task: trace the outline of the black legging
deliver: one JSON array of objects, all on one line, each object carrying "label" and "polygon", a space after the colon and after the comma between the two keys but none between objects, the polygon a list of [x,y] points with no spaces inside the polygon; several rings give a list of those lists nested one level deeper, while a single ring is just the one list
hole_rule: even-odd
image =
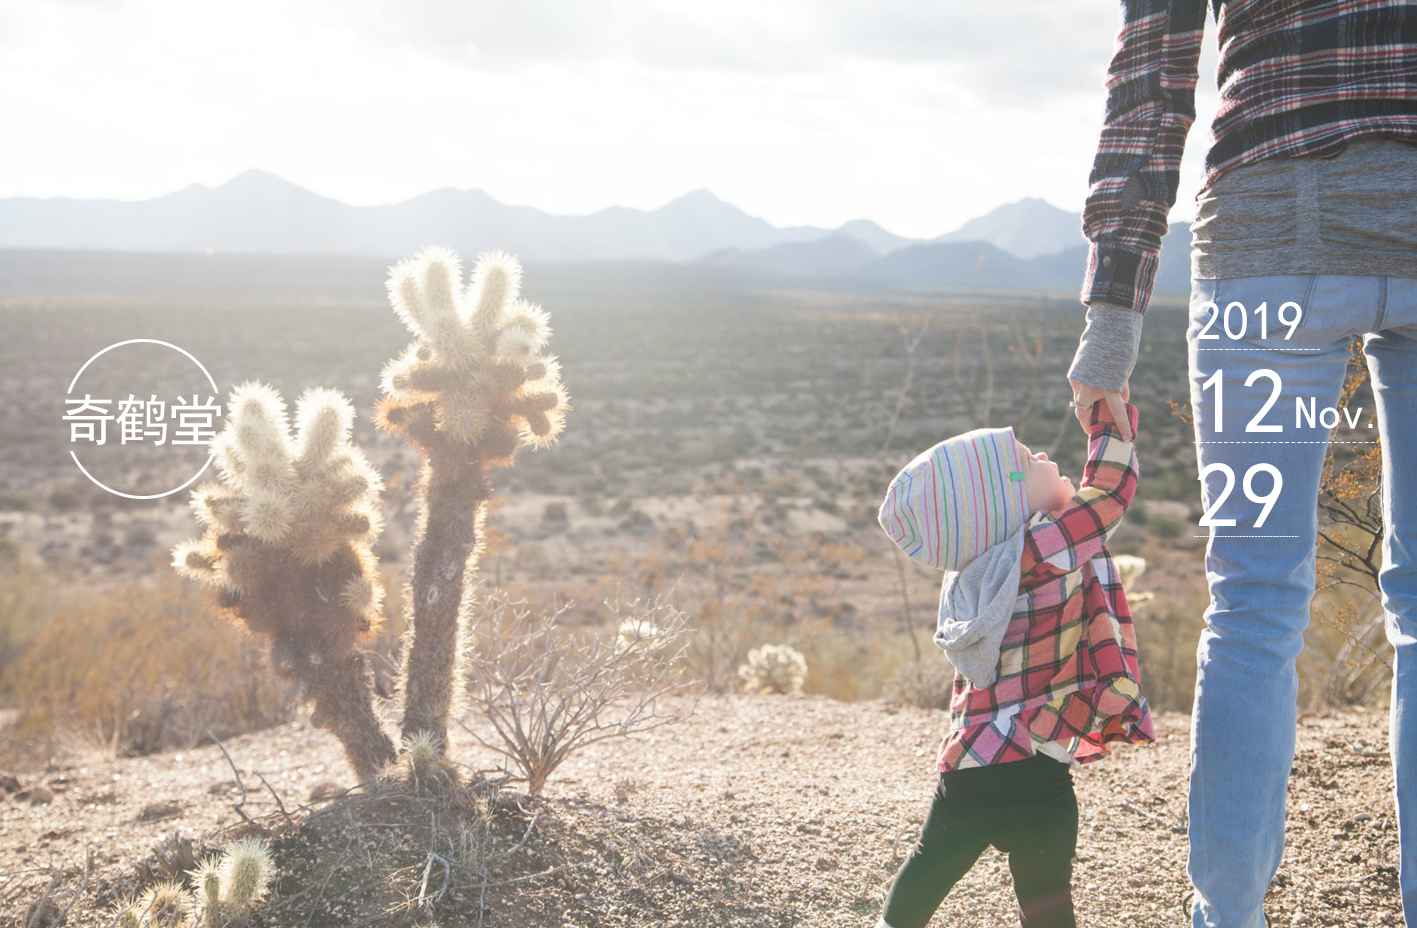
[{"label": "black legging", "polygon": [[1071,862],[1077,845],[1078,809],[1068,765],[1037,754],[1026,760],[942,773],[922,835],[895,879],[882,917],[891,928],[924,928],[952,887],[964,876],[989,844],[1007,853],[1023,928],[1075,928],[1070,886]]}]

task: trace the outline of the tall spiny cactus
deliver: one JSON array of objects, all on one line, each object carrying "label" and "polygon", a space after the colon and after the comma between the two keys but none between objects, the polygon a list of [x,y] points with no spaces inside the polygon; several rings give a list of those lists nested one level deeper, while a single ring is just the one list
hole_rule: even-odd
[{"label": "tall spiny cactus", "polygon": [[481,255],[465,288],[457,255],[445,249],[431,248],[391,269],[388,288],[394,310],[415,336],[404,352],[385,367],[375,424],[401,436],[419,451],[422,463],[418,487],[420,506],[413,568],[411,637],[403,651],[404,739],[431,735],[440,756],[446,749],[448,720],[456,694],[462,693],[459,659],[466,622],[465,579],[482,549],[481,531],[491,490],[489,471],[510,465],[520,446],[545,447],[556,441],[569,406],[554,356],[540,354],[550,333],[545,312],[519,298],[521,267],[514,257],[497,251]]},{"label": "tall spiny cactus", "polygon": [[181,573],[218,589],[220,605],[254,633],[269,638],[276,672],[295,680],[315,702],[314,725],[330,728],[343,744],[352,767],[363,780],[372,779],[394,756],[393,744],[374,711],[363,658],[355,644],[380,622],[383,592],[371,546],[383,526],[379,510],[380,477],[349,439],[354,409],[340,392],[316,387],[306,391],[296,405],[296,434],[292,441],[284,400],[270,387],[248,381],[231,394],[226,425],[213,447],[221,479],[193,491],[192,508],[206,528],[203,538],[176,546],[172,565]]}]

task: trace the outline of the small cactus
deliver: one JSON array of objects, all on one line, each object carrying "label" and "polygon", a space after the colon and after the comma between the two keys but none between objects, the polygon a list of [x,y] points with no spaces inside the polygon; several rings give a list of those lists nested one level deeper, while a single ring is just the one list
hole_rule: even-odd
[{"label": "small cactus", "polygon": [[202,921],[209,925],[222,926],[228,920],[221,901],[221,860],[219,856],[212,855],[203,859],[195,870],[188,872],[192,878],[202,914]]},{"label": "small cactus", "polygon": [[153,885],[143,893],[129,911],[143,928],[150,926],[166,928],[187,928],[195,917],[198,906],[193,896],[176,881],[163,881]]},{"label": "small cactus", "polygon": [[1124,589],[1132,585],[1142,574],[1146,570],[1147,563],[1145,559],[1134,555],[1114,555],[1113,562],[1120,581]]},{"label": "small cactus", "polygon": [[390,773],[392,777],[404,777],[419,791],[442,784],[447,785],[458,783],[457,768],[446,756],[433,732],[423,731],[404,738],[402,745],[401,766]]},{"label": "small cactus", "polygon": [[371,546],[381,530],[379,474],[348,439],[355,410],[340,392],[321,388],[308,389],[297,402],[294,439],[280,393],[252,381],[238,386],[231,396],[227,424],[213,446],[220,480],[200,486],[192,495],[192,507],[206,530],[202,538],[173,548],[174,569],[218,590],[218,604],[253,632],[268,638],[275,671],[298,682],[316,703],[315,724],[331,728],[343,743],[355,772],[367,780],[393,755],[392,743],[373,712],[363,658],[355,645],[381,622],[383,592]]},{"label": "small cactus", "polygon": [[196,868],[188,872],[196,891],[189,891],[175,880],[156,883],[135,899],[120,900],[109,912],[111,928],[224,928],[245,923],[256,908],[268,895],[274,869],[268,846],[263,839],[247,838],[228,843],[220,855],[210,855],[201,860]]},{"label": "small cactus", "polygon": [[424,731],[404,739],[403,748],[409,772],[412,776],[424,778],[431,776],[439,759],[438,744],[433,733]]},{"label": "small cactus", "polygon": [[222,853],[204,858],[195,869],[189,872],[195,886],[200,917],[191,923],[194,928],[217,928],[245,922],[257,907],[268,895],[274,869],[268,845],[263,839],[245,838],[227,844]]},{"label": "small cactus", "polygon": [[465,578],[482,551],[482,528],[491,491],[489,471],[510,465],[519,447],[545,448],[558,438],[569,406],[555,357],[541,354],[550,333],[545,312],[518,297],[522,270],[515,257],[499,252],[482,254],[465,286],[458,257],[448,249],[430,248],[392,268],[387,288],[395,311],[415,339],[384,369],[375,425],[402,438],[420,453],[422,464],[417,489],[420,504],[413,563],[410,633],[401,674],[404,706],[402,734],[406,740],[429,733],[440,756],[446,751],[448,721],[456,694],[462,693],[460,661],[466,630]]},{"label": "small cactus", "polygon": [[120,898],[114,902],[108,911],[108,924],[115,928],[141,928],[137,908],[138,902],[136,897],[130,895]]},{"label": "small cactus", "polygon": [[738,668],[738,672],[746,691],[757,694],[779,693],[784,694],[801,691],[807,674],[807,664],[803,654],[789,646],[766,644],[750,651],[746,663]]},{"label": "small cactus", "polygon": [[664,637],[664,631],[647,619],[624,619],[618,626],[618,641],[621,648],[627,650],[638,647],[648,651],[658,650],[668,644],[668,639]]},{"label": "small cactus", "polygon": [[269,849],[263,839],[247,838],[233,842],[227,846],[222,856],[219,872],[222,907],[228,913],[240,917],[246,915],[267,897],[274,870]]},{"label": "small cactus", "polygon": [[1133,555],[1115,555],[1112,560],[1129,607],[1133,611],[1154,600],[1154,593],[1133,591],[1133,585],[1145,571],[1147,564],[1146,559]]}]

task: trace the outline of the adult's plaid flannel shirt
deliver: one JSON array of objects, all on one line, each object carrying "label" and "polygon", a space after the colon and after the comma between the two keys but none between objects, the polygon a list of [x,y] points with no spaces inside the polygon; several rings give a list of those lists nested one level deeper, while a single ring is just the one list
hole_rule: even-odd
[{"label": "adult's plaid flannel shirt", "polygon": [[[1211,0],[1217,29],[1219,106],[1212,127],[1215,140],[1205,160],[1207,186],[1228,169],[1266,158],[1334,154],[1355,136],[1378,135],[1417,143],[1417,4],[1398,0]],[[1184,142],[1195,118],[1194,93],[1208,0],[1121,0],[1122,21],[1107,75],[1105,116],[1090,176],[1090,192],[1083,210],[1083,235],[1091,242],[1080,300],[1112,304],[1145,313],[1152,291],[1168,214],[1176,199]]]},{"label": "adult's plaid flannel shirt", "polygon": [[[1111,742],[1149,743],[1155,739],[1150,709],[1139,691],[1136,641],[1129,609],[1105,542],[1122,518],[1135,493],[1138,469],[1133,443],[1123,441],[1103,402],[1094,406],[1089,433],[1089,453],[1081,483],[1071,502],[1057,514],[1036,513],[1026,530],[1019,591],[1028,601],[1010,620],[1002,645],[998,678],[990,687],[976,688],[957,672],[951,700],[951,731],[940,747],[937,767],[942,771],[1022,760],[1033,755],[1039,743],[1061,741],[1081,764],[1105,755]],[[1135,437],[1137,411],[1129,404],[1126,411]]]}]

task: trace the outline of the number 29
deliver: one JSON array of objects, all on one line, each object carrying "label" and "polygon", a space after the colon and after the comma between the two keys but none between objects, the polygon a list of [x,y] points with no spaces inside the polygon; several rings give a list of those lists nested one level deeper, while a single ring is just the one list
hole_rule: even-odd
[{"label": "number 29", "polygon": [[[1243,480],[1243,492],[1248,499],[1264,507],[1254,525],[1256,529],[1263,527],[1282,491],[1283,481],[1280,471],[1273,465],[1259,462],[1248,469]],[[1199,479],[1204,483],[1207,476],[1214,472],[1223,473],[1225,480],[1224,487],[1199,521],[1199,526],[1235,526],[1236,520],[1215,518],[1215,514],[1234,489],[1235,473],[1227,464],[1216,462],[1208,465],[1201,471]],[[1272,478],[1272,486],[1268,494],[1258,495],[1254,492],[1253,483],[1257,472],[1268,473]]]}]

